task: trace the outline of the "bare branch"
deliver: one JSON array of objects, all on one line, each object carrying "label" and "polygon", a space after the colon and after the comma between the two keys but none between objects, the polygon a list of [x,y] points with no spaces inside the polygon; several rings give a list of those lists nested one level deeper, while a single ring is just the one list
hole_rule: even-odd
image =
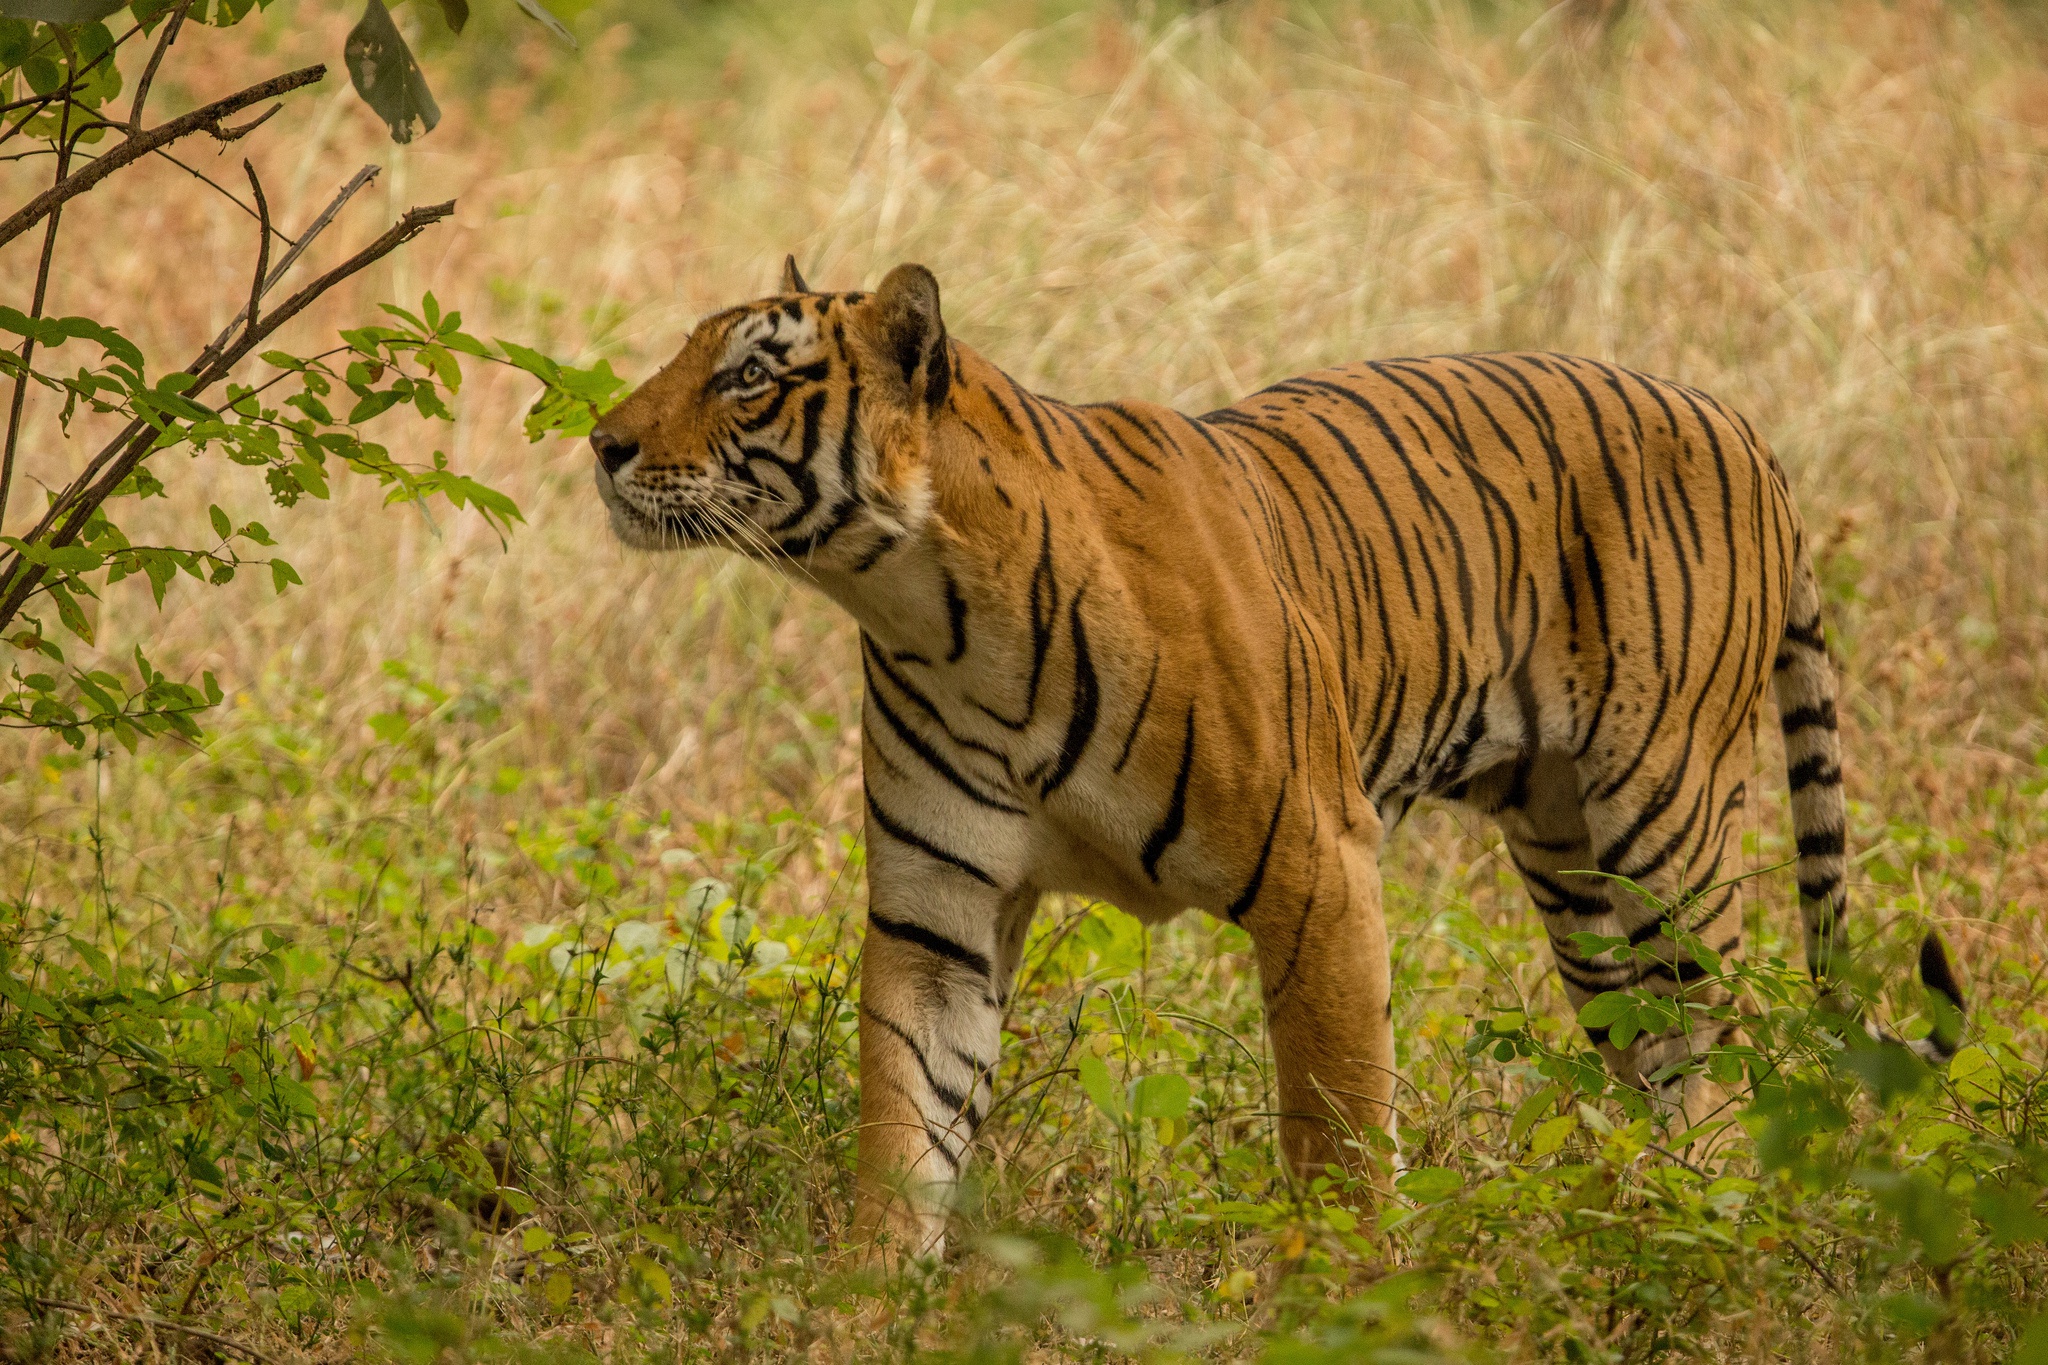
[{"label": "bare branch", "polygon": [[169,49],[176,40],[185,18],[194,0],[180,0],[163,31],[140,79],[132,102],[128,125],[130,137],[140,133],[142,115],[151,86],[161,63]]},{"label": "bare branch", "polygon": [[[367,164],[352,178],[307,228],[303,230],[290,250],[270,273],[262,287],[264,294],[273,288],[310,245],[332,222],[337,214],[355,194],[374,180],[382,168]],[[217,352],[226,346],[238,326],[242,325],[246,315],[237,315],[223,330],[208,347],[204,354]]]},{"label": "bare branch", "polygon": [[260,226],[257,259],[251,282],[249,303],[246,310],[247,331],[253,332],[257,325],[261,301],[267,282],[272,230],[267,202],[257,174],[251,162],[245,158],[244,167],[255,201]]},{"label": "bare branch", "polygon": [[[242,335],[223,351],[211,345],[185,371],[197,376],[184,395],[194,398],[225,377],[242,358],[321,296],[454,212],[455,200],[409,210],[388,230],[345,261],[299,290],[266,317],[243,330]],[[158,430],[137,418],[126,428],[63,493],[27,539],[50,549],[72,544],[96,509],[140,463],[154,445]],[[0,599],[0,631],[5,629],[44,577],[43,566],[26,565],[17,551],[1,566],[0,583],[8,584],[4,599]]]},{"label": "bare branch", "polygon": [[205,130],[225,140],[230,134],[219,125],[221,119],[263,101],[317,82],[327,73],[324,65],[316,65],[266,80],[132,137],[40,195],[0,223],[0,246],[4,246],[71,198],[88,191],[112,173],[135,160],[196,131]]},{"label": "bare branch", "polygon": [[[231,191],[203,173],[162,149],[158,149],[155,155],[189,174],[217,192],[250,217],[261,221],[261,217],[254,208],[240,199]],[[292,244],[292,239],[273,228],[272,232],[288,244]]]}]

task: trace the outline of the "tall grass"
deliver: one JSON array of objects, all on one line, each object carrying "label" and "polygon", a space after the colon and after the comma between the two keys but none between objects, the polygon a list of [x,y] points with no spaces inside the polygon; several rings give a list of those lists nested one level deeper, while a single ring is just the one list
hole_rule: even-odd
[{"label": "tall grass", "polygon": [[[1817,539],[1841,658],[1860,926],[1888,968],[1929,920],[1957,949],[1992,1076],[1871,1127],[1869,1170],[1917,1171],[1948,1122],[1980,1142],[2038,1142],[2048,898],[2048,61],[2025,11],[1927,3],[1562,5],[1244,3],[1195,10],[953,5],[587,9],[580,57],[528,43],[484,63],[431,139],[398,150],[344,88],[309,97],[254,152],[288,229],[366,159],[390,208],[457,195],[458,219],[300,325],[310,337],[429,287],[473,329],[650,372],[706,311],[768,287],[784,250],[822,287],[857,287],[908,258],[938,273],[951,331],[1031,385],[1077,399],[1140,394],[1199,410],[1308,367],[1357,357],[1520,346],[1577,351],[1685,380],[1744,409],[1772,439]],[[150,638],[160,667],[215,671],[232,696],[206,749],[92,756],[10,739],[0,771],[0,873],[12,968],[64,1009],[116,989],[190,995],[209,1009],[107,1024],[63,1111],[22,1107],[8,1143],[6,1350],[149,1359],[179,1338],[134,1316],[205,1321],[285,1360],[408,1350],[804,1355],[999,1349],[1001,1323],[1057,1309],[1048,1349],[1082,1355],[1139,1339],[1110,1281],[1033,1243],[995,1241],[874,1304],[833,1278],[846,1210],[852,1087],[846,983],[859,925],[858,678],[848,623],[759,570],[709,556],[646,558],[611,545],[579,448],[527,448],[517,384],[482,376],[454,429],[421,424],[398,453],[442,451],[516,496],[530,524],[503,546],[475,520],[390,519],[348,499],[266,515],[310,585],[280,600],[244,586],[109,600],[100,639]],[[1574,1037],[1529,905],[1488,832],[1425,813],[1388,851],[1412,1161],[1506,1193],[1507,1231],[1459,1194],[1406,1230],[1344,1229],[1288,1189],[1272,1162],[1255,983],[1232,932],[1190,921],[1149,936],[1100,907],[1049,905],[964,1230],[1052,1229],[1101,1258],[1138,1257],[1166,1296],[1239,1356],[1310,1321],[1327,1349],[1497,1350],[1506,1359],[1996,1359],[2039,1292],[2041,1261],[1998,1248],[1966,1285],[1871,1183],[1815,1194],[1810,1227],[1757,1190],[1694,1179],[1540,1066]],[[59,262],[51,307],[109,318],[174,351],[220,327],[248,269],[246,221],[171,168],[68,210],[108,226],[102,251]],[[1071,1076],[1085,1054],[1114,1075],[1186,1074],[1197,1104],[1164,1126],[1113,1122]],[[352,15],[306,7],[242,37],[283,65],[335,52]],[[1749,884],[1752,961],[1783,950],[1792,895],[1782,871]],[[1621,1182],[1615,1236],[1557,1232],[1588,1169]],[[53,483],[77,455],[40,410],[24,444],[29,475]],[[1398,1293],[1355,1297],[1401,1264],[1439,1276],[1427,1321]],[[1785,861],[1783,801],[1766,800],[1744,848],[1754,869]],[[257,482],[180,494],[259,514]],[[1664,1236],[1719,1219],[1705,1252]],[[1315,1305],[1352,1296],[1348,1328]]]}]

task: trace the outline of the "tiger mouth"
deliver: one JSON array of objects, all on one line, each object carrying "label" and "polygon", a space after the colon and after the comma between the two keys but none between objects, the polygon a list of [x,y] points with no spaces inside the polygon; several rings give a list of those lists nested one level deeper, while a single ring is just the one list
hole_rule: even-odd
[{"label": "tiger mouth", "polygon": [[615,534],[623,541],[638,548],[672,550],[730,546],[732,538],[720,530],[708,516],[696,509],[679,509],[650,513],[623,503],[613,508],[612,524]]}]

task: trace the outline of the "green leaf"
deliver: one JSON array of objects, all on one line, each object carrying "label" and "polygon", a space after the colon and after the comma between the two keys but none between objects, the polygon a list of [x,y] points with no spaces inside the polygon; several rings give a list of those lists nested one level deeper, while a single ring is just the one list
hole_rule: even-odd
[{"label": "green leaf", "polygon": [[1554,1085],[1546,1085],[1524,1100],[1515,1110],[1510,1127],[1510,1142],[1520,1142],[1544,1111],[1555,1103],[1560,1089]]},{"label": "green leaf", "polygon": [[1566,1139],[1579,1125],[1579,1117],[1575,1113],[1552,1118],[1537,1126],[1531,1142],[1530,1151],[1532,1157],[1547,1156],[1559,1150]]},{"label": "green leaf", "polygon": [[352,425],[368,421],[403,401],[403,395],[395,390],[375,391],[361,398],[348,415],[347,422]]},{"label": "green leaf", "polygon": [[1395,1180],[1396,1189],[1405,1196],[1419,1203],[1439,1202],[1460,1190],[1464,1184],[1463,1175],[1444,1167],[1427,1167],[1406,1172]]},{"label": "green leaf", "polygon": [[1881,1105],[1889,1106],[1896,1100],[1912,1096],[1932,1081],[1934,1072],[1926,1063],[1904,1046],[1871,1040],[1858,1033],[1852,1033],[1848,1046],[1839,1058],[1839,1065],[1858,1076],[1876,1095]]},{"label": "green leaf", "polygon": [[1989,1227],[1995,1245],[2008,1246],[2019,1243],[2048,1241],[2048,1219],[2038,1206],[2043,1191],[2025,1184],[2002,1186],[1987,1183],[1979,1186],[1972,1199],[1972,1212]]},{"label": "green leaf", "polygon": [[2048,1313],[2041,1313],[2032,1320],[2022,1334],[2013,1354],[2010,1358],[2009,1365],[2048,1365]]},{"label": "green leaf", "polygon": [[1635,1001],[1628,993],[1611,991],[1599,994],[1582,1007],[1577,1016],[1577,1023],[1588,1028],[1600,1028],[1609,1026],[1634,1007]]},{"label": "green leaf", "polygon": [[282,595],[287,586],[302,584],[303,581],[292,566],[284,561],[275,559],[270,562],[274,589],[277,594]]},{"label": "green leaf", "polygon": [[559,19],[536,0],[516,0],[518,7],[526,14],[544,27],[555,37],[573,50],[579,47],[576,38]]},{"label": "green leaf", "polygon": [[1102,1059],[1091,1054],[1084,1054],[1078,1064],[1079,1079],[1084,1090],[1102,1113],[1113,1120],[1122,1121],[1125,1117],[1126,1097],[1120,1088],[1114,1084]]},{"label": "green leaf", "polygon": [[1133,1118],[1174,1119],[1182,1117],[1188,1110],[1191,1098],[1191,1085],[1185,1077],[1174,1074],[1162,1074],[1143,1077],[1132,1084],[1129,1091],[1129,1108]]},{"label": "green leaf", "polygon": [[440,122],[440,113],[416,60],[392,20],[383,0],[368,0],[362,18],[346,39],[344,58],[357,92],[386,123],[394,143],[407,143],[414,139],[413,124],[420,123],[422,132],[431,132]]},{"label": "green leaf", "polygon": [[231,538],[233,529],[231,520],[225,512],[216,505],[210,505],[209,512],[212,526],[220,540],[225,541]]},{"label": "green leaf", "polygon": [[63,585],[58,583],[47,583],[45,590],[57,606],[60,621],[73,635],[89,644],[94,643],[94,632],[91,623],[79,606],[71,592]]}]

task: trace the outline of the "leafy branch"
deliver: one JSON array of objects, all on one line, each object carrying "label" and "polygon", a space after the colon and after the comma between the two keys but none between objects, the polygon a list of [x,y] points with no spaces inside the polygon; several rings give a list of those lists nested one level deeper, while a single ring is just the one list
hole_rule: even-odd
[{"label": "leafy branch", "polygon": [[[68,439],[80,418],[112,418],[119,425],[48,500],[32,527],[0,537],[0,640],[29,659],[0,682],[0,728],[42,729],[80,747],[89,734],[104,734],[131,748],[146,734],[198,738],[197,715],[222,697],[211,674],[194,684],[168,678],[134,648],[135,680],[69,662],[56,631],[97,646],[91,603],[127,578],[145,579],[158,606],[178,575],[221,586],[250,566],[266,567],[279,594],[303,581],[282,556],[267,527],[210,506],[211,544],[133,543],[109,513],[124,501],[165,494],[164,452],[220,453],[234,465],[261,470],[270,501],[287,509],[307,495],[325,499],[335,469],[370,477],[387,489],[385,503],[443,501],[481,515],[503,537],[522,518],[511,498],[452,467],[438,450],[425,466],[403,463],[362,429],[395,408],[410,407],[424,419],[450,421],[466,360],[517,368],[542,388],[526,423],[529,438],[585,432],[623,384],[606,364],[580,370],[513,342],[480,340],[428,293],[418,312],[385,305],[395,323],[344,330],[339,345],[308,356],[263,346],[322,297],[455,212],[454,201],[411,208],[375,237],[273,306],[265,301],[378,170],[360,170],[295,238],[274,226],[262,180],[247,160],[248,203],[201,175],[257,221],[247,295],[226,327],[179,368],[162,373],[120,329],[98,318],[44,314],[66,203],[183,138],[203,132],[224,143],[246,136],[278,112],[278,103],[239,125],[228,119],[323,79],[318,66],[269,78],[145,131],[141,124],[148,89],[190,18],[209,9],[189,1],[135,0],[133,28],[117,37],[96,20],[118,9],[92,0],[0,0],[0,106],[27,110],[0,139],[26,131],[56,157],[52,182],[0,223],[0,248],[40,223],[45,229],[35,288],[26,310],[0,304],[0,330],[22,339],[0,355],[0,374],[14,380],[0,472],[1,532],[31,391],[59,403],[55,423]],[[158,36],[125,120],[103,112],[122,87],[114,53],[153,28]],[[76,343],[97,349],[97,360],[63,371],[49,360]],[[257,384],[234,379],[238,366],[256,355],[277,373]],[[214,25],[236,22],[253,7],[222,2],[209,7]],[[73,165],[79,143],[118,135],[111,149]],[[468,12],[443,6],[453,27]],[[273,240],[290,248],[273,264]],[[272,406],[279,385],[297,386]],[[6,100],[24,82],[30,95]]]}]

